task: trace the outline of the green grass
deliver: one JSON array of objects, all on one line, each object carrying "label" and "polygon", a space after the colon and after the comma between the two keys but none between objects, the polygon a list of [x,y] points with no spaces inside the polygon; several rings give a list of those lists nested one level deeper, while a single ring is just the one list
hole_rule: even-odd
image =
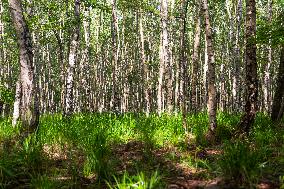
[{"label": "green grass", "polygon": [[[0,188],[14,188],[21,185],[27,188],[83,188],[87,187],[94,188],[137,188],[163,188],[169,179],[181,176],[188,170],[192,171],[192,177],[198,179],[211,179],[222,175],[228,181],[239,180],[238,186],[253,187],[269,174],[280,186],[284,173],[284,156],[283,143],[284,139],[283,130],[276,127],[266,115],[259,114],[248,138],[244,141],[233,141],[232,137],[241,115],[233,115],[226,113],[219,113],[217,117],[218,125],[216,136],[219,142],[217,146],[211,145],[206,141],[205,134],[207,130],[208,118],[206,112],[187,116],[188,131],[192,137],[189,140],[182,126],[182,118],[180,114],[174,115],[163,114],[160,118],[152,113],[149,117],[143,114],[127,114],[119,115],[103,113],[101,114],[77,114],[69,118],[63,118],[60,114],[42,116],[40,120],[40,127],[36,134],[30,136],[23,141],[19,140],[19,127],[13,128],[10,119],[1,119],[0,124]],[[205,151],[212,148],[221,152],[219,154],[211,155]]]},{"label": "green grass", "polygon": [[114,176],[115,183],[113,187],[113,184],[108,182],[107,183],[110,189],[127,189],[131,188],[144,189],[148,189],[163,188],[165,187],[163,182],[161,181],[161,177],[157,170],[155,172],[150,175],[151,176],[147,176],[142,172],[140,172],[135,175],[131,176],[126,172],[123,175],[121,179],[118,179],[118,178]]}]

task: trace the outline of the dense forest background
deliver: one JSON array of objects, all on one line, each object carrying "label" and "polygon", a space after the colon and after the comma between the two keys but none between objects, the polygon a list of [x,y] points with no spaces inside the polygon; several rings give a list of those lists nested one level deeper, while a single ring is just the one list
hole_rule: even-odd
[{"label": "dense forest background", "polygon": [[[68,169],[74,166],[80,171],[75,171],[78,177],[89,180],[95,180],[99,187],[113,186],[119,188],[118,174],[114,174],[115,182],[110,179],[111,171],[106,169],[110,160],[107,157],[121,148],[117,144],[126,145],[124,152],[129,148],[134,151],[141,147],[147,155],[151,154],[152,164],[157,164],[153,154],[160,152],[154,151],[166,146],[172,154],[172,147],[181,147],[184,154],[179,156],[188,157],[195,153],[192,162],[196,162],[200,155],[209,154],[206,150],[214,148],[221,163],[217,163],[222,174],[214,174],[208,163],[210,179],[220,175],[230,175],[221,185],[253,187],[263,181],[261,171],[257,167],[266,162],[270,171],[274,166],[283,168],[283,144],[273,145],[277,141],[283,141],[284,81],[284,2],[280,0],[220,0],[216,1],[198,0],[23,0],[0,0],[0,90],[1,140],[3,147],[0,165],[0,180],[3,187],[17,187],[21,178],[12,173],[18,171],[14,160],[5,149],[15,148],[13,155],[25,151],[29,160],[38,160],[44,156],[53,158],[54,152],[65,158]],[[35,179],[42,188],[49,178],[29,164],[21,165],[27,173],[31,169],[42,177]],[[282,172],[278,170],[273,173],[273,180],[267,184],[271,187],[280,187],[284,180]],[[170,182],[146,185],[145,188],[171,186]],[[130,182],[145,176],[132,177],[127,172],[126,176]],[[266,149],[265,153],[255,151],[258,144],[260,149]],[[96,178],[84,178],[92,173],[97,174]],[[245,164],[245,170],[239,168],[251,159],[255,162]],[[26,181],[20,182],[29,183],[33,179],[25,175]],[[154,180],[159,180],[156,171],[154,175]],[[73,183],[72,187],[84,187]],[[205,169],[197,163],[196,168]],[[229,167],[236,162],[240,163]]]}]

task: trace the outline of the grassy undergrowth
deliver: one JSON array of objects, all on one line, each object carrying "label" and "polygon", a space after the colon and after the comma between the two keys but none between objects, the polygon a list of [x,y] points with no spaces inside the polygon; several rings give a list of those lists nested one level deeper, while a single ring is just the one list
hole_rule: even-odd
[{"label": "grassy undergrowth", "polygon": [[153,115],[147,117],[142,114],[127,114],[119,115],[103,113],[104,114],[78,114],[68,118],[64,118],[60,115],[45,115],[41,117],[39,130],[35,134],[31,135],[23,141],[19,139],[19,129],[11,127],[11,119],[0,119],[0,188],[132,188],[164,188],[172,183],[185,183],[189,180],[196,180],[203,181],[200,187],[205,187],[204,183],[217,177],[223,178],[220,184],[242,188],[256,188],[258,183],[263,183],[278,187],[283,184],[284,168],[284,136],[283,127],[274,125],[265,115],[261,114],[257,116],[255,124],[248,138],[242,140],[232,137],[241,116],[222,113],[218,113],[218,128],[216,132],[218,144],[211,144],[206,141],[205,132],[207,131],[208,119],[205,113],[189,115],[187,119],[190,133],[190,139],[184,132],[181,115],[169,115],[165,114],[160,117]]}]

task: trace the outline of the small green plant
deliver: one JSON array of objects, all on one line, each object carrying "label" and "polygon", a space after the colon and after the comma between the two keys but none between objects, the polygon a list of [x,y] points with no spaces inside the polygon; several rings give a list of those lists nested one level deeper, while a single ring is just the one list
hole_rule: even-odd
[{"label": "small green plant", "polygon": [[284,189],[284,176],[280,176],[279,181],[280,179],[280,189]]},{"label": "small green plant", "polygon": [[222,173],[225,178],[235,182],[236,185],[239,186],[253,187],[253,184],[257,183],[259,177],[261,172],[261,165],[263,165],[263,155],[261,151],[254,148],[249,142],[237,140],[233,142],[228,142],[224,144],[224,151],[219,161],[220,168]]},{"label": "small green plant", "polygon": [[117,179],[118,178],[114,176],[115,184],[115,186],[112,186],[108,181],[107,183],[110,189],[150,189],[163,188],[163,184],[161,181],[161,176],[159,176],[158,171],[156,171],[148,177],[142,172],[141,172],[134,176],[130,176],[126,171],[123,175],[121,180]]}]

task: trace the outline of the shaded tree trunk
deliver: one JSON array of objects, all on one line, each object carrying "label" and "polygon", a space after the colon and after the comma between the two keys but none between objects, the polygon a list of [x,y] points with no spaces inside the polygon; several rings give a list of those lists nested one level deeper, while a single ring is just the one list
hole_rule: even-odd
[{"label": "shaded tree trunk", "polygon": [[[5,64],[4,59],[5,61],[5,55],[4,50],[5,52],[4,41],[4,30],[3,15],[4,9],[3,11],[2,1],[0,1],[0,45],[1,43],[0,48],[0,76],[4,75],[4,71],[3,68]],[[3,112],[3,116],[4,114],[4,103],[2,99],[0,99],[0,117],[2,114],[2,110]],[[0,78],[0,86],[1,86],[3,82],[3,78],[1,77]]]},{"label": "shaded tree trunk", "polygon": [[233,88],[236,92],[235,98],[234,99],[235,107],[237,111],[240,111],[241,104],[240,99],[240,93],[241,95],[240,86],[240,70],[241,64],[240,45],[240,38],[242,19],[242,0],[238,0],[237,13],[237,24],[235,44],[234,51],[235,54],[233,55],[235,56],[234,63],[234,75],[233,84]]},{"label": "shaded tree trunk", "polygon": [[281,108],[281,106],[284,102],[284,46],[283,44],[281,48],[280,62],[279,69],[277,77],[277,85],[275,91],[272,108],[271,119],[274,121],[276,121],[282,118],[283,114],[283,108]]},{"label": "shaded tree trunk", "polygon": [[117,111],[119,107],[118,102],[118,82],[117,75],[118,77],[117,70],[118,66],[119,46],[119,31],[117,14],[116,7],[117,5],[116,0],[111,0],[112,10],[112,25],[111,29],[112,35],[112,88],[110,106],[110,108],[113,112],[113,110]]},{"label": "shaded tree trunk", "polygon": [[245,57],[246,79],[246,97],[245,112],[241,120],[240,124],[241,130],[247,133],[249,132],[250,128],[254,122],[255,117],[257,110],[258,87],[257,67],[256,52],[256,44],[255,40],[256,30],[256,5],[255,0],[246,0],[246,29],[245,34],[246,44]]},{"label": "shaded tree trunk", "polygon": [[19,55],[20,63],[20,87],[21,91],[20,114],[21,120],[24,128],[24,132],[30,133],[35,131],[38,125],[39,120],[38,99],[36,93],[35,86],[33,59],[32,44],[29,30],[24,17],[22,7],[21,1],[17,0],[8,0],[9,5],[14,26],[17,34],[19,50],[20,56]]}]

